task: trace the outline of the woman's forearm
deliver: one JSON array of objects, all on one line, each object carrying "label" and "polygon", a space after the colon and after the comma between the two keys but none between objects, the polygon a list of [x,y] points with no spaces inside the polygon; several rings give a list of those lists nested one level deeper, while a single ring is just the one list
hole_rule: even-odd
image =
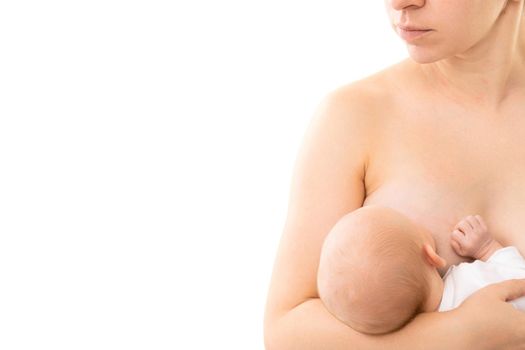
[{"label": "woman's forearm", "polygon": [[314,298],[301,304],[280,318],[272,327],[271,339],[267,339],[266,350],[273,350],[360,350],[402,350],[421,349],[430,350],[453,349],[457,350],[470,349],[465,333],[461,332],[460,322],[452,310],[448,312],[420,314],[412,321],[402,329],[393,333],[377,336],[362,334],[353,330],[332,316],[326,309],[319,298]]}]

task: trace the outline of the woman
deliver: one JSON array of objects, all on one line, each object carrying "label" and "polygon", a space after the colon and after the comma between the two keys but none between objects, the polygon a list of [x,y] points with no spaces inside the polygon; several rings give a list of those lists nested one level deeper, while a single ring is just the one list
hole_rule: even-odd
[{"label": "woman", "polygon": [[[504,245],[514,245],[525,255],[525,58],[525,19],[524,0],[386,0],[386,5],[393,28],[406,42],[410,57],[369,77],[335,89],[322,101],[309,127],[295,165],[287,218],[275,263],[265,311],[265,343],[268,350],[303,349],[525,349],[525,313],[516,310],[504,301],[525,295],[525,280],[512,280],[482,288],[455,310],[420,314],[400,331],[382,336],[368,336],[355,332],[341,323],[328,312],[318,298],[316,276],[321,246],[326,235],[339,217],[362,206],[377,204],[397,209],[431,231],[436,241],[438,252],[449,264],[439,271],[442,275],[451,265],[464,261],[450,247],[450,235],[459,219],[469,215],[480,214],[496,238]],[[405,31],[398,27],[411,27],[427,31]]]}]

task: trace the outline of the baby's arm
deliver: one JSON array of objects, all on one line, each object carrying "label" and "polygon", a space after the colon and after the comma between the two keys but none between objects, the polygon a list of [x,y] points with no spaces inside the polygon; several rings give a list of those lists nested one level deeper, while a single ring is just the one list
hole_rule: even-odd
[{"label": "baby's arm", "polygon": [[457,224],[452,233],[451,244],[458,255],[469,257],[479,260],[485,261],[497,250],[504,247],[500,243],[493,239],[480,215],[471,216],[471,215],[464,218]]}]

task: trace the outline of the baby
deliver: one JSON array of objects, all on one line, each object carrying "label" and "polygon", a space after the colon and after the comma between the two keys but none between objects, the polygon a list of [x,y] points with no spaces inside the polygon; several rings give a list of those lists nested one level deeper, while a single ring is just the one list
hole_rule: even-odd
[{"label": "baby", "polygon": [[[505,248],[491,237],[480,215],[466,217],[457,224],[451,236],[451,245],[458,255],[477,259],[472,263],[462,263],[456,266],[451,266],[442,279],[437,269],[446,266],[446,261],[437,254],[435,242],[430,232],[395,210],[385,207],[373,205],[360,208],[344,216],[336,223],[327,236],[322,247],[317,278],[319,296],[329,312],[341,321],[359,332],[370,334],[380,334],[392,332],[404,326],[420,312],[446,311],[460,305],[463,300],[480,288],[490,284],[513,278],[525,278],[525,261],[516,248],[511,246]],[[515,307],[525,310],[525,297],[511,301]]]}]

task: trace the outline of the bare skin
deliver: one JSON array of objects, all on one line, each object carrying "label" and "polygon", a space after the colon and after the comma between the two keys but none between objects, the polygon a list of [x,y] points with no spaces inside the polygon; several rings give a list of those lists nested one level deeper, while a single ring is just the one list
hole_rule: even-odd
[{"label": "bare skin", "polygon": [[320,301],[316,285],[316,275],[321,247],[324,238],[338,218],[360,207],[375,204],[393,208],[428,230],[436,241],[436,252],[448,262],[438,270],[442,276],[451,264],[473,260],[456,254],[449,238],[456,224],[465,216],[476,213],[485,219],[495,240],[505,246],[512,245],[525,254],[525,236],[522,231],[525,208],[525,83],[525,24],[524,0],[385,0],[391,21],[428,26],[436,31],[407,46],[411,57],[369,77],[337,89],[321,104],[309,128],[295,166],[287,218],[275,262],[265,313],[265,341],[268,349],[328,349],[332,350],[355,349],[479,349],[525,349],[525,315],[505,302],[525,295],[524,280],[508,281],[486,287],[469,297],[459,308],[446,312],[422,313],[401,330],[385,336],[371,337],[354,332],[329,314]]},{"label": "bare skin", "polygon": [[[291,198],[286,225],[280,245],[268,298],[265,319],[266,349],[368,349],[455,349],[519,349],[525,347],[525,315],[504,302],[525,295],[525,283],[512,281],[487,287],[472,295],[459,308],[445,312],[422,313],[400,331],[377,337],[360,334],[334,318],[320,301],[316,285],[316,275],[323,239],[338,219],[345,214],[358,208],[376,204],[397,210],[431,233],[436,245],[436,252],[447,262],[437,269],[442,277],[450,265],[474,259],[458,255],[451,244],[450,235],[461,218],[474,213],[484,216],[494,238],[505,246],[512,245],[525,253],[525,237],[520,229],[525,208],[525,162],[525,138],[525,119],[515,112],[499,116],[468,113],[443,97],[433,94],[433,89],[425,85],[417,66],[408,59],[376,74],[338,89],[318,112],[334,125],[324,125],[321,119],[315,119],[296,166],[299,170],[292,185]],[[525,110],[524,94],[513,102]],[[356,178],[332,177],[338,174],[355,174]],[[492,311],[483,318],[478,314],[487,308]],[[469,333],[462,328],[466,324],[474,327]],[[399,80],[406,83],[400,95]],[[487,334],[499,334],[486,339],[481,336]],[[512,346],[502,347],[510,341],[515,342]],[[356,166],[347,162],[359,160]],[[322,127],[324,132],[315,134]]]},{"label": "bare skin", "polygon": [[494,239],[489,231],[485,222],[480,215],[469,215],[461,220],[454,229],[451,236],[451,244],[455,251],[458,255],[471,257],[474,259],[486,262],[495,252],[503,247],[498,241]]},{"label": "bare skin", "polygon": [[[494,239],[483,218],[479,215],[468,215],[460,220],[456,225],[450,235],[450,243],[456,254],[463,257],[486,262],[495,252],[503,247],[498,241]],[[446,261],[435,252],[435,243],[428,233],[429,237],[423,247],[425,257],[429,267],[433,270],[437,271],[447,265]],[[435,282],[433,287],[430,292],[425,311],[437,311],[439,307],[443,294],[443,282],[440,277],[440,283]]]},{"label": "bare skin", "polygon": [[[451,349],[492,349],[484,344],[473,348],[470,342],[475,338],[475,331],[470,337],[464,332],[456,338],[452,335],[462,317],[441,318],[449,315],[436,313],[424,314],[399,332],[383,343],[380,338],[369,338],[349,332],[341,322],[332,319],[320,301],[316,287],[316,273],[319,259],[309,258],[319,256],[322,241],[332,225],[343,215],[359,207],[375,204],[394,208],[431,232],[436,244],[436,251],[448,263],[438,269],[442,277],[451,264],[474,260],[457,254],[451,245],[450,234],[462,217],[475,213],[484,217],[495,239],[505,246],[514,244],[523,255],[525,251],[525,237],[520,229],[525,208],[525,162],[525,140],[520,136],[525,134],[525,118],[520,118],[520,113],[509,113],[497,116],[465,111],[444,98],[433,94],[433,89],[426,86],[414,63],[406,60],[368,78],[337,89],[337,103],[328,108],[335,108],[334,114],[342,116],[335,128],[323,136],[328,140],[343,139],[345,133],[356,127],[370,153],[363,160],[362,192],[346,192],[347,182],[332,182],[333,190],[319,189],[320,196],[349,194],[338,208],[320,207],[328,200],[322,197],[313,197],[310,205],[309,197],[316,189],[304,183],[309,179],[299,178],[294,185],[310,190],[291,205],[285,230],[291,233],[283,237],[284,252],[277,260],[277,266],[285,263],[288,254],[301,254],[303,258],[287,265],[290,270],[281,270],[274,274],[275,286],[269,295],[268,304],[280,310],[291,308],[280,329],[285,332],[288,319],[290,327],[296,327],[298,321],[311,317],[311,327],[324,327],[331,330],[326,336],[321,331],[318,341],[322,343],[332,342],[330,349],[353,349],[342,344],[356,342],[368,349],[385,349],[386,344],[398,343],[406,349],[428,346],[419,343],[421,333],[427,340],[434,336],[437,344],[446,334]],[[488,295],[485,291],[474,296],[464,305],[472,308],[469,314],[474,318],[481,308],[495,309],[494,305],[479,297]],[[335,166],[320,148],[319,156],[312,159],[312,169]],[[501,332],[509,332],[502,321],[518,317],[501,308]],[[277,349],[294,348],[295,338],[291,337],[289,347],[282,343],[279,335],[275,335]],[[525,110],[523,93],[508,110]],[[345,120],[346,116],[367,115],[362,124],[355,125],[352,119]],[[341,147],[349,159],[359,157],[354,153],[357,147]],[[400,80],[406,81],[402,95],[398,93]],[[496,332],[492,325],[485,330],[478,328],[476,332]],[[267,310],[266,323],[271,324],[271,313]],[[499,296],[504,300],[510,297],[499,290]],[[492,319],[482,320],[478,318],[480,324],[488,324]],[[453,315],[462,311],[461,307],[449,312]],[[307,343],[299,343],[303,349],[308,349]],[[297,332],[304,334],[305,328],[297,328]],[[342,337],[328,336],[334,331]],[[346,168],[340,163],[338,172]],[[309,207],[300,207],[302,201]],[[470,317],[464,322],[473,322]]]},{"label": "bare skin", "polygon": [[[426,273],[431,287],[427,290],[426,301],[422,311],[429,312],[437,311],[442,300],[444,287],[443,280],[437,269],[446,266],[446,261],[436,253],[435,241],[429,231],[418,226],[391,208],[370,205],[358,209],[342,217],[331,230],[323,245],[322,260],[319,267],[318,284],[323,302],[328,310],[342,322],[361,333],[374,334],[385,334],[398,327],[394,322],[401,322],[401,315],[387,323],[372,325],[363,324],[359,320],[368,320],[377,311],[375,303],[369,304],[370,299],[390,305],[395,302],[389,298],[382,300],[387,286],[370,279],[370,274],[380,273],[371,265],[374,257],[366,257],[366,250],[378,242],[383,242],[398,235],[404,235],[413,242],[422,242],[422,255],[410,263],[426,267],[413,273]],[[498,250],[504,247],[493,238],[481,215],[468,215],[460,220],[449,236],[453,249],[458,255],[486,262]],[[364,278],[358,274],[357,279],[353,280],[356,264],[361,269],[367,271]],[[347,294],[340,292],[344,285],[348,286],[356,285],[354,292]],[[383,256],[384,261],[392,261],[393,256]],[[398,270],[387,268],[387,276]]]},{"label": "bare skin", "polygon": [[440,269],[440,275],[444,274],[450,265],[473,260],[456,254],[448,239],[448,235],[459,220],[471,213],[477,213],[485,219],[495,239],[505,245],[515,245],[522,254],[525,250],[525,237],[519,228],[525,208],[525,184],[522,180],[525,176],[524,149],[525,119],[516,109],[525,110],[525,93],[513,100],[514,106],[497,115],[471,111],[468,115],[463,109],[432,93],[422,82],[416,72],[418,68],[408,61],[403,62],[361,84],[390,84],[390,89],[395,89],[396,81],[412,77],[406,84],[403,94],[389,95],[384,101],[389,110],[383,112],[383,126],[376,130],[374,153],[368,165],[365,183],[367,196],[362,206],[374,204],[392,207],[425,227],[433,234],[439,254],[447,261],[447,265]]}]

